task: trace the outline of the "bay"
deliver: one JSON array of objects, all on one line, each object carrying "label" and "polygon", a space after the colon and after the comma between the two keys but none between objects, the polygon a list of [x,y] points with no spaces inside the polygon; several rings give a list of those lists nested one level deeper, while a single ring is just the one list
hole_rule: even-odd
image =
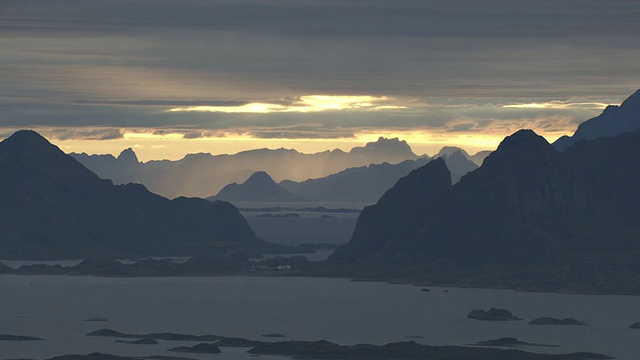
[{"label": "bay", "polygon": [[[177,355],[164,351],[172,347],[195,343],[161,341],[159,345],[131,345],[115,343],[115,338],[89,337],[85,334],[105,327],[126,333],[170,332],[188,334],[212,334],[266,340],[262,335],[276,333],[285,335],[284,340],[327,340],[342,344],[370,343],[375,344],[411,340],[430,345],[462,345],[503,337],[515,337],[525,342],[554,345],[559,347],[522,347],[526,351],[556,353],[585,351],[602,353],[622,359],[636,359],[640,351],[640,331],[628,328],[630,324],[640,321],[640,300],[634,296],[581,295],[517,292],[508,290],[445,288],[432,287],[430,292],[421,291],[419,287],[366,282],[353,282],[343,279],[273,277],[189,277],[107,278],[76,276],[29,276],[1,275],[0,280],[0,333],[41,337],[46,341],[24,342],[0,342],[0,359],[21,358],[41,359],[57,355],[99,352],[123,355]],[[506,308],[525,320],[510,322],[486,322],[467,319],[466,314],[473,309]],[[587,322],[588,326],[536,326],[527,324],[529,320],[543,316],[562,318],[571,317]],[[203,359],[249,359],[246,349],[223,348],[223,354],[203,356],[186,355]],[[103,318],[109,321],[84,321],[91,318]],[[266,360],[282,358],[262,356]]]}]

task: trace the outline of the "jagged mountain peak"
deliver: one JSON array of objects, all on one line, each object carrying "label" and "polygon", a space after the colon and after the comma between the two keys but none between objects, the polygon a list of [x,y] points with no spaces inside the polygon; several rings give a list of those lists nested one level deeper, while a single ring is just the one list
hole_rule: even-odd
[{"label": "jagged mountain peak", "polygon": [[389,138],[379,137],[377,141],[368,143],[363,147],[355,147],[348,153],[360,156],[383,155],[389,157],[386,161],[393,161],[401,159],[404,160],[417,158],[410,147],[407,142],[398,138]]},{"label": "jagged mountain peak", "polygon": [[408,147],[407,142],[396,137],[395,138],[391,138],[379,137],[377,141],[373,142],[369,142],[365,144],[365,148],[375,149],[396,148],[394,147],[403,148]]}]

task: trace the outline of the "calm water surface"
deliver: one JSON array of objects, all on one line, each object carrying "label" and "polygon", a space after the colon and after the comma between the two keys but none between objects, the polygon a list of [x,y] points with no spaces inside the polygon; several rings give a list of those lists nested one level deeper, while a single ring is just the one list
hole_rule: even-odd
[{"label": "calm water surface", "polygon": [[[103,328],[129,333],[172,332],[190,334],[213,334],[265,340],[261,335],[275,333],[286,335],[286,340],[327,340],[343,344],[370,343],[379,344],[410,339],[430,345],[461,345],[502,337],[516,337],[522,341],[554,345],[559,347],[523,347],[524,351],[559,352],[592,351],[631,360],[640,358],[640,330],[628,329],[629,325],[640,320],[640,298],[631,296],[599,296],[529,293],[501,290],[432,288],[432,292],[421,292],[418,287],[347,281],[340,279],[297,278],[224,277],[103,278],[89,277],[2,275],[0,279],[0,334],[37,336],[47,340],[35,342],[0,342],[0,359],[23,358],[41,359],[62,354],[101,352],[123,355],[181,355],[164,351],[169,348],[193,343],[161,341],[159,345],[132,345],[115,343],[113,338],[88,337],[83,334]],[[485,322],[465,319],[471,309],[493,307],[506,308],[525,320],[514,322]],[[589,326],[536,326],[526,324],[530,320],[540,316],[571,317],[585,321]],[[198,356],[185,353],[188,357],[204,359],[249,359],[246,349],[223,348],[223,354]],[[88,322],[83,320],[94,317],[109,318],[106,322]],[[262,356],[266,360],[283,358]]]}]

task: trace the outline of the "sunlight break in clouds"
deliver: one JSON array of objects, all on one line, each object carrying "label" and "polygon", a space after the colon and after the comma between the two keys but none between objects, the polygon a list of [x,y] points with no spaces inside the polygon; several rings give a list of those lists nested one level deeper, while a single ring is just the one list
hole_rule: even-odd
[{"label": "sunlight break in clouds", "polygon": [[303,113],[335,110],[360,110],[371,111],[393,109],[404,109],[407,107],[393,102],[393,100],[387,97],[361,96],[312,95],[301,96],[298,101],[288,104],[266,103],[250,103],[238,106],[198,106],[175,108],[168,110],[168,112],[212,112],[235,113],[262,113],[285,112],[303,112]]},{"label": "sunlight break in clouds", "polygon": [[604,108],[609,104],[594,102],[575,102],[555,100],[553,101],[536,103],[532,103],[512,104],[503,105],[503,108],[514,108],[537,109],[570,109],[575,108],[590,109],[594,109],[599,110]]}]

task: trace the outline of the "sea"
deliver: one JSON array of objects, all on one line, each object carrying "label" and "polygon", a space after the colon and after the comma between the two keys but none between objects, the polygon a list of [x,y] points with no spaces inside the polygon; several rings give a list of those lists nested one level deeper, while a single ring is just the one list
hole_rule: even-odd
[{"label": "sea", "polygon": [[[633,296],[585,295],[519,292],[506,290],[430,287],[428,292],[421,287],[325,278],[234,276],[228,277],[169,277],[113,278],[81,276],[36,276],[0,275],[0,334],[8,334],[41,337],[42,341],[0,341],[0,359],[44,359],[59,355],[100,352],[118,355],[141,356],[161,355],[205,359],[256,359],[243,348],[222,348],[223,353],[214,355],[181,354],[165,351],[176,346],[193,346],[195,342],[160,341],[159,345],[135,345],[116,343],[114,338],[85,336],[103,327],[126,333],[168,332],[200,335],[211,334],[267,341],[286,340],[326,340],[341,344],[381,344],[400,341],[411,341],[431,345],[466,345],[497,338],[514,337],[521,341],[549,346],[521,346],[522,350],[541,353],[596,352],[627,360],[640,359],[640,330],[630,329],[631,324],[640,321],[640,297]],[[524,320],[503,322],[481,321],[465,318],[472,309],[506,308]],[[527,324],[531,319],[544,316],[563,318],[570,317],[586,322],[586,326],[544,326]],[[280,339],[262,337],[274,333],[285,335]],[[259,356],[263,359],[287,359],[282,357]]]}]

